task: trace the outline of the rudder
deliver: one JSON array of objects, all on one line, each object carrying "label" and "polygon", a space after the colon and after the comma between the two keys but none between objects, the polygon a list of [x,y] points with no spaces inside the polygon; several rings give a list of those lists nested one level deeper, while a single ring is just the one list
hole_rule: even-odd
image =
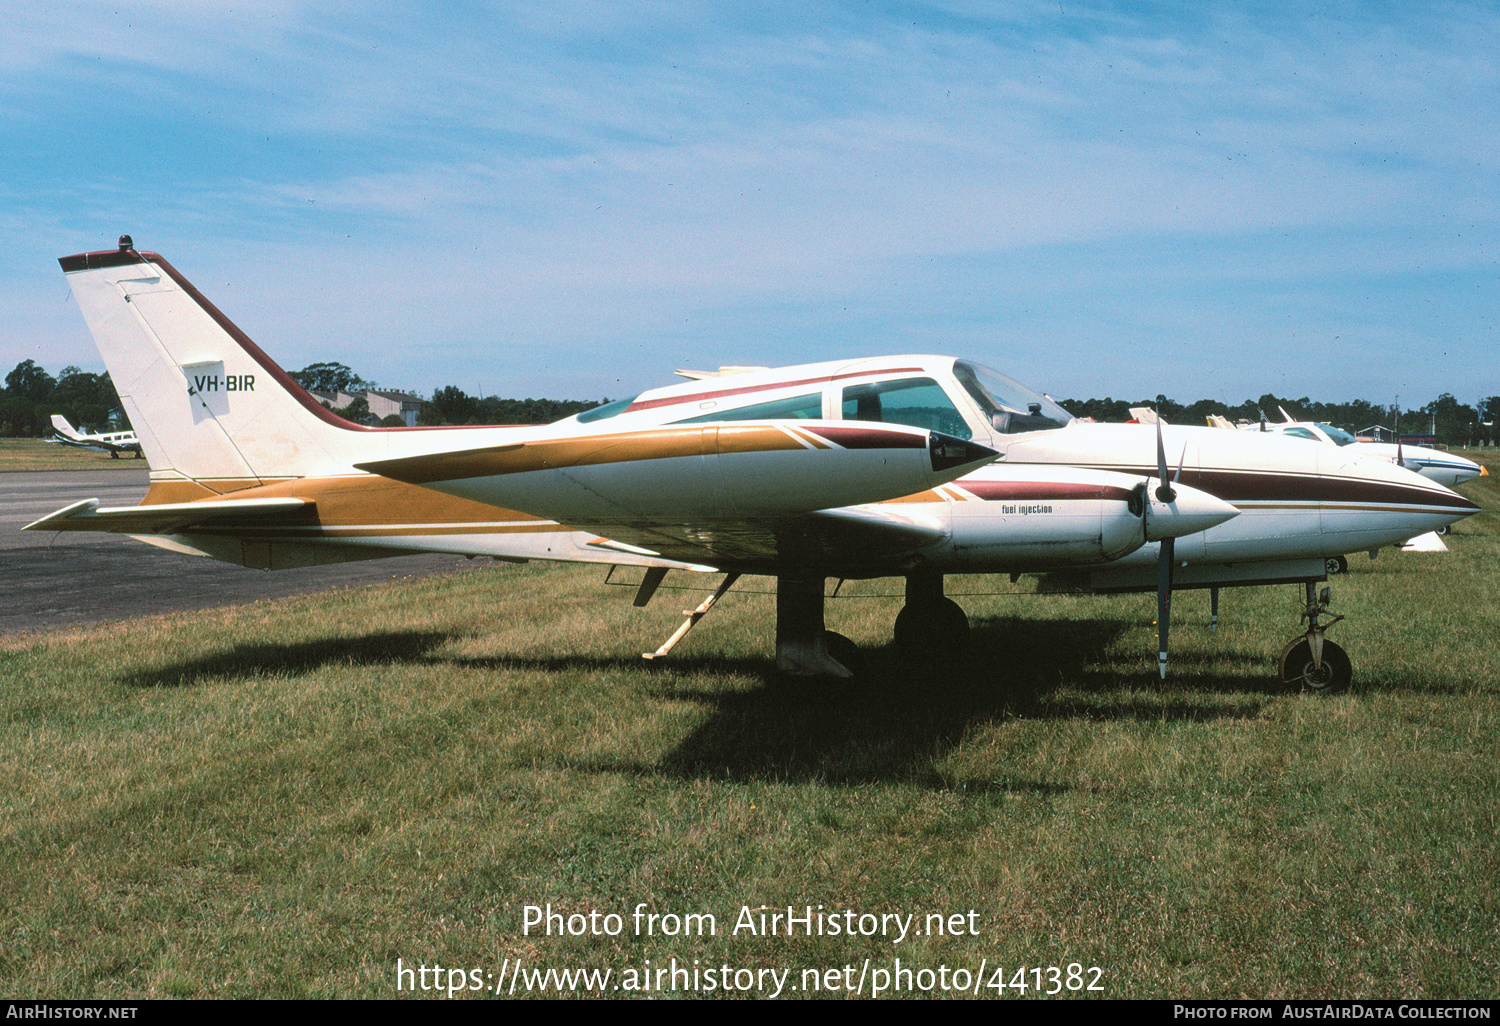
[{"label": "rudder", "polygon": [[338,419],[314,400],[158,254],[136,252],[125,235],[118,250],[64,257],[59,260],[156,478],[183,475],[218,491],[235,490],[269,479],[347,473],[363,449],[358,443],[364,429]]}]

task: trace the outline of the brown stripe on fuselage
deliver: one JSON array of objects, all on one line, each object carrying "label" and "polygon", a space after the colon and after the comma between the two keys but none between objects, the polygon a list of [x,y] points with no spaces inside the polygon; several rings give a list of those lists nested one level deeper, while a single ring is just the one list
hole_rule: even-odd
[{"label": "brown stripe on fuselage", "polygon": [[[763,425],[741,425],[728,424],[715,426],[712,430],[717,431],[717,452],[723,454],[767,451],[771,448],[788,450],[806,448],[803,444],[777,427],[769,429]],[[771,446],[765,444],[770,436],[767,431],[774,431],[787,444]]]},{"label": "brown stripe on fuselage", "polygon": [[[805,446],[775,426],[749,424],[712,426],[671,426],[617,434],[534,441],[515,445],[359,463],[360,469],[415,484],[582,466],[720,454],[799,450]],[[920,446],[923,438],[895,432],[880,432],[888,448],[905,447],[905,439],[914,437]]]},{"label": "brown stripe on fuselage", "polygon": [[[507,529],[555,530],[551,520],[453,496],[376,475],[353,475],[336,477],[284,479],[271,484],[234,491],[234,499],[294,497],[309,500],[316,504],[303,516],[281,517],[280,524],[331,528],[410,524],[435,525],[492,524],[496,522],[523,522]],[[193,482],[153,482],[144,506],[169,501],[193,501],[185,498],[168,498]],[[435,526],[411,529],[426,533],[444,533]],[[219,498],[218,493],[206,490],[195,498]],[[397,527],[388,532],[394,534],[408,529]],[[476,528],[476,533],[502,529]]]},{"label": "brown stripe on fuselage", "polygon": [[[1181,482],[1229,502],[1283,500],[1324,503],[1377,503],[1396,506],[1440,506],[1454,511],[1475,512],[1481,507],[1461,495],[1439,487],[1429,488],[1392,482],[1324,475],[1223,469],[1184,469]],[[1082,465],[1086,468],[1152,477],[1156,477],[1156,466]],[[960,478],[959,486],[970,488],[970,484]]]},{"label": "brown stripe on fuselage", "polygon": [[[619,434],[537,441],[521,444],[409,457],[357,464],[362,469],[398,480],[416,484],[630,461],[706,455],[713,452],[713,430],[695,426],[688,428],[667,428]],[[767,430],[768,442],[777,443],[769,435],[777,435],[780,443],[764,447],[791,448],[796,444],[779,431]]]},{"label": "brown stripe on fuselage", "polygon": [[918,493],[883,501],[882,504],[895,503],[921,503],[949,501],[945,496],[932,489]]},{"label": "brown stripe on fuselage", "polygon": [[193,480],[178,479],[152,481],[140,504],[147,505],[182,503],[215,498],[234,492],[292,479],[276,478],[265,480],[250,478],[204,478]]}]

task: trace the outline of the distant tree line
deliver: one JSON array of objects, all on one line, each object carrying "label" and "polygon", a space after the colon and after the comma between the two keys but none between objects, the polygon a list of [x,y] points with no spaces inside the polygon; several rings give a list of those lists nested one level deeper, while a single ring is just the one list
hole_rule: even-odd
[{"label": "distant tree line", "polygon": [[[110,426],[112,413],[120,430],[130,427],[108,373],[94,374],[73,366],[64,367],[55,378],[29,358],[6,375],[4,392],[0,394],[0,435],[8,437],[45,437],[51,433],[50,416],[62,413],[72,424],[100,430]],[[1232,406],[1216,400],[1199,400],[1186,405],[1163,396],[1130,401],[1111,398],[1059,401],[1072,415],[1110,422],[1126,422],[1131,406],[1150,406],[1174,424],[1201,424],[1213,413],[1233,421],[1281,420],[1280,407],[1297,419],[1326,422],[1356,432],[1372,425],[1395,426],[1396,409],[1362,400],[1345,403],[1325,403],[1267,395]],[[548,424],[610,401],[606,398],[596,401],[472,396],[451,384],[435,391],[418,417],[420,425]],[[1471,407],[1445,393],[1423,406],[1401,410],[1399,430],[1408,435],[1429,435],[1435,423],[1438,442],[1449,445],[1496,444],[1500,439],[1494,426],[1500,419],[1500,396],[1492,396]],[[325,362],[310,365],[289,375],[308,389],[351,394],[378,387],[343,364]],[[368,403],[362,395],[335,413],[362,424],[370,419]],[[387,427],[400,418],[386,417]]]},{"label": "distant tree line", "polygon": [[[448,385],[435,391],[419,415],[418,424],[424,426],[453,425],[544,424],[593,408],[601,403],[590,401],[539,399],[511,399],[494,396],[482,397],[471,396],[456,386]],[[289,375],[306,389],[328,392],[342,392],[350,395],[378,388],[377,384],[360,376],[347,366],[339,363],[316,363]],[[356,394],[347,406],[337,407],[324,403],[335,413],[357,423],[373,423],[367,398]],[[380,426],[402,426],[400,416],[391,415],[380,421]]]},{"label": "distant tree line", "polygon": [[480,397],[470,396],[456,386],[449,385],[435,391],[418,418],[419,425],[545,424],[553,422],[608,402],[608,398],[598,401],[539,399],[511,399],[494,396]]}]

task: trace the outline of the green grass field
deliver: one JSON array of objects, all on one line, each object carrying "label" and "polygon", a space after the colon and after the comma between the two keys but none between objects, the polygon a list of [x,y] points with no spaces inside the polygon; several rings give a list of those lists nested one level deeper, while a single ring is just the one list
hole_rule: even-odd
[{"label": "green grass field", "polygon": [[[1156,682],[1152,597],[1036,596],[1004,579],[953,579],[951,592],[1011,592],[961,598],[977,629],[972,651],[946,664],[902,665],[888,649],[898,598],[854,597],[829,602],[829,624],[868,648],[874,670],[858,685],[783,684],[771,674],[772,599],[735,592],[661,665],[642,663],[699,595],[664,590],[644,612],[586,567],[478,565],[462,573],[235,608],[0,640],[0,991],[11,997],[395,997],[397,962],[502,974],[519,957],[527,968],[634,970],[670,964],[790,971],[787,988],[806,984],[801,971],[852,968],[981,969],[981,996],[1034,997],[1034,990],[990,989],[994,968],[1096,966],[1103,997],[1495,997],[1500,966],[1500,761],[1500,491],[1493,476],[1465,488],[1489,509],[1454,529],[1449,556],[1384,552],[1333,581],[1336,609],[1350,617],[1329,632],[1355,660],[1353,691],[1321,700],[1283,691],[1273,661],[1296,627],[1301,595],[1291,586],[1225,592],[1219,633],[1208,632],[1206,593],[1181,593],[1174,605],[1172,677]],[[730,933],[742,905],[885,913],[975,913],[978,936],[766,937]],[[622,915],[619,936],[523,936],[523,907],[550,903],[555,911]],[[634,936],[629,913],[643,902],[650,913],[714,913],[714,937]],[[889,580],[855,589],[867,595],[900,591]]]},{"label": "green grass field", "polygon": [[114,459],[107,453],[73,447],[38,439],[0,438],[0,471],[31,471],[145,468],[146,462],[129,455]]}]

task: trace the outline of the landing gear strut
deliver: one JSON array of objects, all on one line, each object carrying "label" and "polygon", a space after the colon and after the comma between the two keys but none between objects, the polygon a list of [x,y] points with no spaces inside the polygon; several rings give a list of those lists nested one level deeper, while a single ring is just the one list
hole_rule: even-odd
[{"label": "landing gear strut", "polygon": [[777,577],[776,642],[776,665],[779,672],[793,676],[851,678],[858,668],[859,654],[857,646],[844,636],[824,630],[824,579],[820,577]]},{"label": "landing gear strut", "polygon": [[894,638],[897,648],[906,655],[947,655],[967,644],[970,628],[967,616],[961,607],[943,594],[944,576],[939,573],[907,575],[905,590],[906,603],[895,621]]},{"label": "landing gear strut", "polygon": [[1309,625],[1305,634],[1291,640],[1283,651],[1279,663],[1279,675],[1283,684],[1300,686],[1303,692],[1324,695],[1334,694],[1347,688],[1352,678],[1352,667],[1348,656],[1340,646],[1323,638],[1325,630],[1345,617],[1337,615],[1325,622],[1320,622],[1320,617],[1326,615],[1332,592],[1325,586],[1318,595],[1315,581],[1307,581],[1306,586],[1306,608],[1302,615]]}]

